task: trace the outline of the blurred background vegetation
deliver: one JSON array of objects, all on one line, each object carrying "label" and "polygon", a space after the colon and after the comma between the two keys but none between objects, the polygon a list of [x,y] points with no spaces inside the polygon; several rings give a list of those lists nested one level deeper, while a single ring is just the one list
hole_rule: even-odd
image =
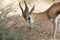
[{"label": "blurred background vegetation", "polygon": [[[23,3],[23,0],[0,0],[0,40],[23,40],[23,38],[21,38],[21,36],[19,36],[19,34],[20,33],[19,30],[15,28],[15,26],[17,24],[17,18],[16,18],[16,15],[19,15],[20,14],[21,15],[21,12],[20,12],[21,10],[19,9],[19,5],[18,4],[19,4],[19,2],[22,4],[23,7],[24,7],[24,3]],[[48,8],[49,8],[49,4],[51,6],[53,3],[58,1],[59,2],[60,0],[26,0],[27,3],[30,9],[30,7],[32,7],[35,4],[37,8],[35,8],[35,11],[41,12],[40,11],[46,10],[47,8],[44,7],[44,6],[47,6],[44,3],[46,3],[48,5]],[[37,5],[39,6],[37,7]],[[38,9],[40,7],[40,9]],[[48,4],[47,3],[48,3]],[[42,7],[42,8],[41,8]],[[24,8],[23,8],[24,9]],[[12,22],[11,21],[12,21]],[[10,22],[11,22],[11,23]]]}]

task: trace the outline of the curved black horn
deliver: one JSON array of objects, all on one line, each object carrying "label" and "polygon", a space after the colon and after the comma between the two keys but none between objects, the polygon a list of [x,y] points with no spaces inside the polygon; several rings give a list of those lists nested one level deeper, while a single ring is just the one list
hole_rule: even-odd
[{"label": "curved black horn", "polygon": [[20,9],[21,8],[23,14],[23,10],[19,2]]},{"label": "curved black horn", "polygon": [[30,13],[30,15],[33,11],[35,7],[35,5],[34,5],[31,10]]},{"label": "curved black horn", "polygon": [[24,10],[25,13],[29,11],[29,9],[25,1],[26,0],[24,0],[25,6],[25,12]]}]

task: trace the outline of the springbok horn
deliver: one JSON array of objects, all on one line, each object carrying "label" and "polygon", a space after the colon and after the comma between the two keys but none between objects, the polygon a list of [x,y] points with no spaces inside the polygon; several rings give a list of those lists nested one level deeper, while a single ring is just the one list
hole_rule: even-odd
[{"label": "springbok horn", "polygon": [[30,15],[33,11],[35,7],[35,5],[34,5],[31,10],[30,13]]},{"label": "springbok horn", "polygon": [[21,8],[23,14],[23,10],[19,2],[20,9]]},{"label": "springbok horn", "polygon": [[26,13],[30,10],[29,9],[25,1],[25,0],[24,1],[25,5],[25,9],[24,13]]}]

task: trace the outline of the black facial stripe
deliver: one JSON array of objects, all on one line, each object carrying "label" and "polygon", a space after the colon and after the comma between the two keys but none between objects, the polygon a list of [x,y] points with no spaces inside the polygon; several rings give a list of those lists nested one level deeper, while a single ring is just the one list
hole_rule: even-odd
[{"label": "black facial stripe", "polygon": [[28,17],[28,20],[30,20],[30,17]]}]

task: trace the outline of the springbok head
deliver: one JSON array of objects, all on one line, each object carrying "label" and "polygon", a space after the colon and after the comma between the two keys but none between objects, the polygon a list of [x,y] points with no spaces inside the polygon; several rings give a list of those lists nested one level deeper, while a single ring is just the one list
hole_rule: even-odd
[{"label": "springbok head", "polygon": [[32,26],[33,22],[33,19],[31,15],[33,11],[35,6],[34,5],[30,11],[29,13],[29,9],[25,1],[26,0],[23,0],[25,5],[25,10],[22,9],[24,8],[22,8],[20,3],[19,2],[20,10],[21,8],[23,18],[27,21],[29,26]]}]

